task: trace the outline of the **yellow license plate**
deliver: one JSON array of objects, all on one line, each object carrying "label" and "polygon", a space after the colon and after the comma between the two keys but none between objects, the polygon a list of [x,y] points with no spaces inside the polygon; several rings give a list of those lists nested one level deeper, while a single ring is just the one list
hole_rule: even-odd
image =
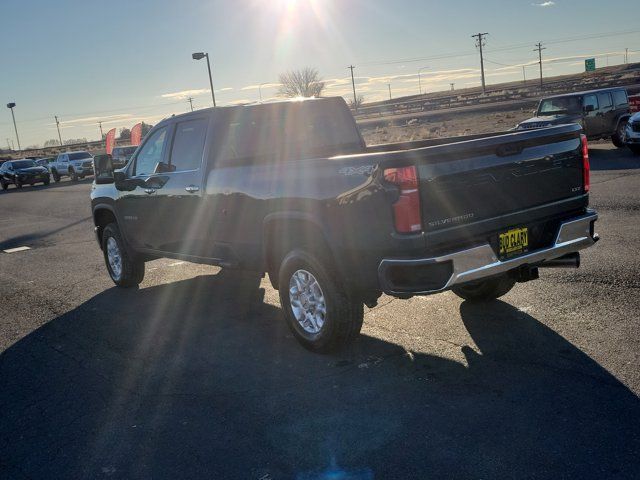
[{"label": "yellow license plate", "polygon": [[499,235],[499,253],[501,257],[508,257],[526,252],[528,249],[528,228],[525,227],[521,228],[517,228],[511,229]]}]

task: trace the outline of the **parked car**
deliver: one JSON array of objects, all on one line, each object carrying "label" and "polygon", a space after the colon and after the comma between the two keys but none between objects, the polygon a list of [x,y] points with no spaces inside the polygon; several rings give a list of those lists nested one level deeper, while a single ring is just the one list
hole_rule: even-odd
[{"label": "parked car", "polygon": [[625,133],[625,142],[631,151],[636,155],[640,155],[640,112],[639,112],[632,115],[627,123]]},{"label": "parked car", "polygon": [[59,182],[62,176],[69,176],[73,182],[84,178],[85,176],[93,174],[93,156],[84,150],[79,152],[67,152],[59,154],[54,162],[50,163],[49,166],[51,173],[55,182]]},{"label": "parked car", "polygon": [[625,147],[624,135],[627,122],[630,116],[629,102],[626,89],[622,88],[609,88],[561,95],[543,98],[540,102],[534,117],[520,123],[516,126],[516,130],[523,130],[570,123],[576,123],[582,126],[584,132],[589,140],[610,138],[616,147]]},{"label": "parked car", "polygon": [[35,161],[30,159],[23,159],[4,162],[0,167],[0,185],[3,190],[7,190],[10,184],[14,184],[17,188],[21,188],[26,184],[33,185],[37,183],[42,183],[49,186],[50,180],[49,171],[44,167],[37,165]]},{"label": "parked car", "polygon": [[491,300],[506,294],[516,283],[538,278],[538,267],[579,266],[579,250],[595,244],[594,224],[598,214],[588,208],[589,168],[587,141],[577,124],[534,130],[437,139],[367,147],[343,98],[326,98],[301,101],[207,109],[165,119],[152,129],[125,169],[113,171],[109,156],[96,156],[96,179],[90,196],[97,240],[102,249],[108,273],[116,285],[129,288],[143,281],[146,260],[166,257],[266,273],[279,294],[285,317],[295,337],[308,349],[324,352],[340,347],[357,337],[363,321],[363,304],[373,308],[382,292],[401,299],[451,290],[462,298],[476,301]]},{"label": "parked car", "polygon": [[48,169],[49,169],[49,164],[55,161],[56,157],[45,157],[41,158],[35,159],[36,164],[40,166],[42,166]]},{"label": "parked car", "polygon": [[117,146],[113,148],[112,155],[113,168],[117,169],[122,168],[125,166],[135,151],[138,146]]}]

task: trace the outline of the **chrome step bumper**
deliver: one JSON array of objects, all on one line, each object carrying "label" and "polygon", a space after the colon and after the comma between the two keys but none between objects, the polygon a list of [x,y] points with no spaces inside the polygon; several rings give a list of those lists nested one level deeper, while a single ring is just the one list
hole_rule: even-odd
[{"label": "chrome step bumper", "polygon": [[[504,273],[524,265],[536,266],[548,260],[555,259],[591,246],[598,240],[597,235],[593,234],[593,224],[597,219],[597,212],[589,211],[584,215],[562,222],[557,233],[553,246],[527,253],[511,259],[501,261],[497,257],[493,249],[488,243],[468,249],[436,257],[416,259],[383,259],[378,266],[378,276],[381,289],[387,294],[397,296],[422,295],[440,292],[451,288],[452,286]],[[430,269],[437,270],[441,278],[427,287],[416,285],[414,290],[411,286],[402,286],[394,285],[392,270],[396,268],[403,268],[409,271],[413,268],[422,269],[427,276]]]}]

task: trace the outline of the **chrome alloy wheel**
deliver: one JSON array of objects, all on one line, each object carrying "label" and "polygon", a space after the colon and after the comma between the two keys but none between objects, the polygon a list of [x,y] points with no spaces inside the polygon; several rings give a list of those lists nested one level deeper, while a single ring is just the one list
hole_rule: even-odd
[{"label": "chrome alloy wheel", "polygon": [[117,242],[114,237],[109,237],[107,241],[107,257],[110,268],[113,276],[115,280],[120,280],[122,273],[122,256]]},{"label": "chrome alloy wheel", "polygon": [[289,286],[289,297],[291,308],[296,319],[305,332],[312,334],[316,334],[320,332],[324,323],[326,315],[326,304],[323,292],[316,278],[308,271],[301,269],[293,273],[290,279]]}]

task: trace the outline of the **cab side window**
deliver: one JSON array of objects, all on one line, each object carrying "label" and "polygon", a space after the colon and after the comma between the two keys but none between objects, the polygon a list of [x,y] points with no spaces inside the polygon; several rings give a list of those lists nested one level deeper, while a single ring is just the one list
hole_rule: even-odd
[{"label": "cab side window", "polygon": [[598,101],[596,95],[591,94],[584,96],[583,103],[583,107],[585,108],[589,106],[592,106],[594,111],[598,110]]},{"label": "cab side window", "polygon": [[177,123],[176,125],[170,161],[172,171],[178,172],[195,170],[199,169],[202,162],[206,134],[208,123],[207,119],[195,119]]},{"label": "cab side window", "polygon": [[163,159],[166,142],[167,131],[167,127],[163,127],[154,132],[141,149],[136,157],[134,169],[134,175],[149,175],[155,173],[158,165]]},{"label": "cab side window", "polygon": [[600,105],[600,109],[603,110],[608,110],[612,108],[612,104],[611,95],[607,92],[603,93],[599,93],[598,96],[598,100]]}]

